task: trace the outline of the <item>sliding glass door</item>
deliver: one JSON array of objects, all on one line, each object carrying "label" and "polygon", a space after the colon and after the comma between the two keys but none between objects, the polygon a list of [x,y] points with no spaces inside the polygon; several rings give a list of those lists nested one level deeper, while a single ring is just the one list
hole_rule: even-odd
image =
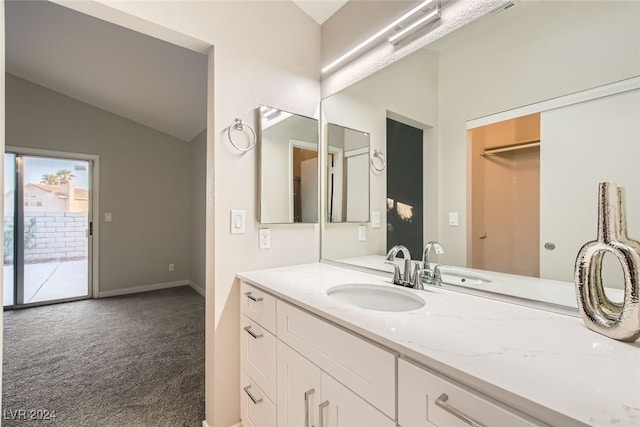
[{"label": "sliding glass door", "polygon": [[91,161],[85,160],[69,159],[5,153],[4,302],[4,306],[20,306],[86,298],[91,296],[90,275],[91,268],[90,255],[92,233],[91,214]]}]

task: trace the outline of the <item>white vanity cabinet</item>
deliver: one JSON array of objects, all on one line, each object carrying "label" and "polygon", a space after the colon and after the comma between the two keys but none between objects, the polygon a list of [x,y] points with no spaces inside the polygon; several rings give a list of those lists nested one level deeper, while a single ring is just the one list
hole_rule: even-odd
[{"label": "white vanity cabinet", "polygon": [[278,392],[277,423],[278,427],[335,427],[339,426],[360,427],[396,427],[395,421],[387,417],[370,404],[284,343],[278,340],[277,368],[278,372]]},{"label": "white vanity cabinet", "polygon": [[489,426],[529,427],[545,425],[472,390],[460,384],[455,383],[439,374],[413,364],[404,360],[398,360],[398,424],[402,427],[453,427],[474,426],[478,427]]},{"label": "white vanity cabinet", "polygon": [[339,426],[360,427],[396,427],[396,354],[371,343],[345,330],[274,297],[242,281],[241,286],[241,419],[244,427],[334,427]]},{"label": "white vanity cabinet", "polygon": [[276,300],[273,296],[243,282],[241,286],[241,338],[241,415],[244,427],[264,427],[276,425],[276,351],[275,322]]}]

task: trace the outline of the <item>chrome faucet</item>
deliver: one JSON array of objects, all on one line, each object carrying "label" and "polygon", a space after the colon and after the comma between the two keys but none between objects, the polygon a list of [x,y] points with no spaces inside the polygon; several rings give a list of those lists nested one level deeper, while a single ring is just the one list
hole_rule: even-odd
[{"label": "chrome faucet", "polygon": [[[411,258],[409,250],[405,246],[401,245],[396,245],[391,248],[388,252],[385,258],[385,263],[394,266],[393,284],[405,286],[411,283]],[[404,273],[402,274],[400,273],[400,269],[394,261],[398,252],[402,252],[404,259]]]},{"label": "chrome faucet", "polygon": [[430,253],[431,249],[435,250],[436,254],[440,255],[444,253],[444,249],[442,247],[439,243],[434,241],[430,241],[424,246],[422,260],[422,269],[425,274],[425,278],[427,279],[427,283],[431,283],[434,279],[435,271],[432,271],[430,267]]}]

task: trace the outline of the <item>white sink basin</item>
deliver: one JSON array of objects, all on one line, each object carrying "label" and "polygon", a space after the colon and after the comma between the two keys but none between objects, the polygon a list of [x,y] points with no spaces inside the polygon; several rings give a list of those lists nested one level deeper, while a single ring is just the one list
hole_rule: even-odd
[{"label": "white sink basin", "polygon": [[483,274],[474,272],[461,268],[446,266],[441,266],[440,271],[443,283],[462,285],[482,285],[490,283],[493,281],[493,277]]},{"label": "white sink basin", "polygon": [[419,309],[425,305],[425,301],[416,295],[401,288],[390,287],[370,284],[346,284],[334,286],[327,290],[327,295],[332,298],[343,303],[356,307],[370,310],[390,312],[404,312]]}]

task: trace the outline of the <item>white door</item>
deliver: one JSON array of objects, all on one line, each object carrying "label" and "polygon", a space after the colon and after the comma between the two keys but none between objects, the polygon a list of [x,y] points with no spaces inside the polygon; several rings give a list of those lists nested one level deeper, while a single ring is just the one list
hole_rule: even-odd
[{"label": "white door", "polygon": [[277,393],[278,397],[277,408],[277,427],[303,427],[318,426],[318,409],[321,390],[321,370],[282,342],[278,340],[277,347]]}]

